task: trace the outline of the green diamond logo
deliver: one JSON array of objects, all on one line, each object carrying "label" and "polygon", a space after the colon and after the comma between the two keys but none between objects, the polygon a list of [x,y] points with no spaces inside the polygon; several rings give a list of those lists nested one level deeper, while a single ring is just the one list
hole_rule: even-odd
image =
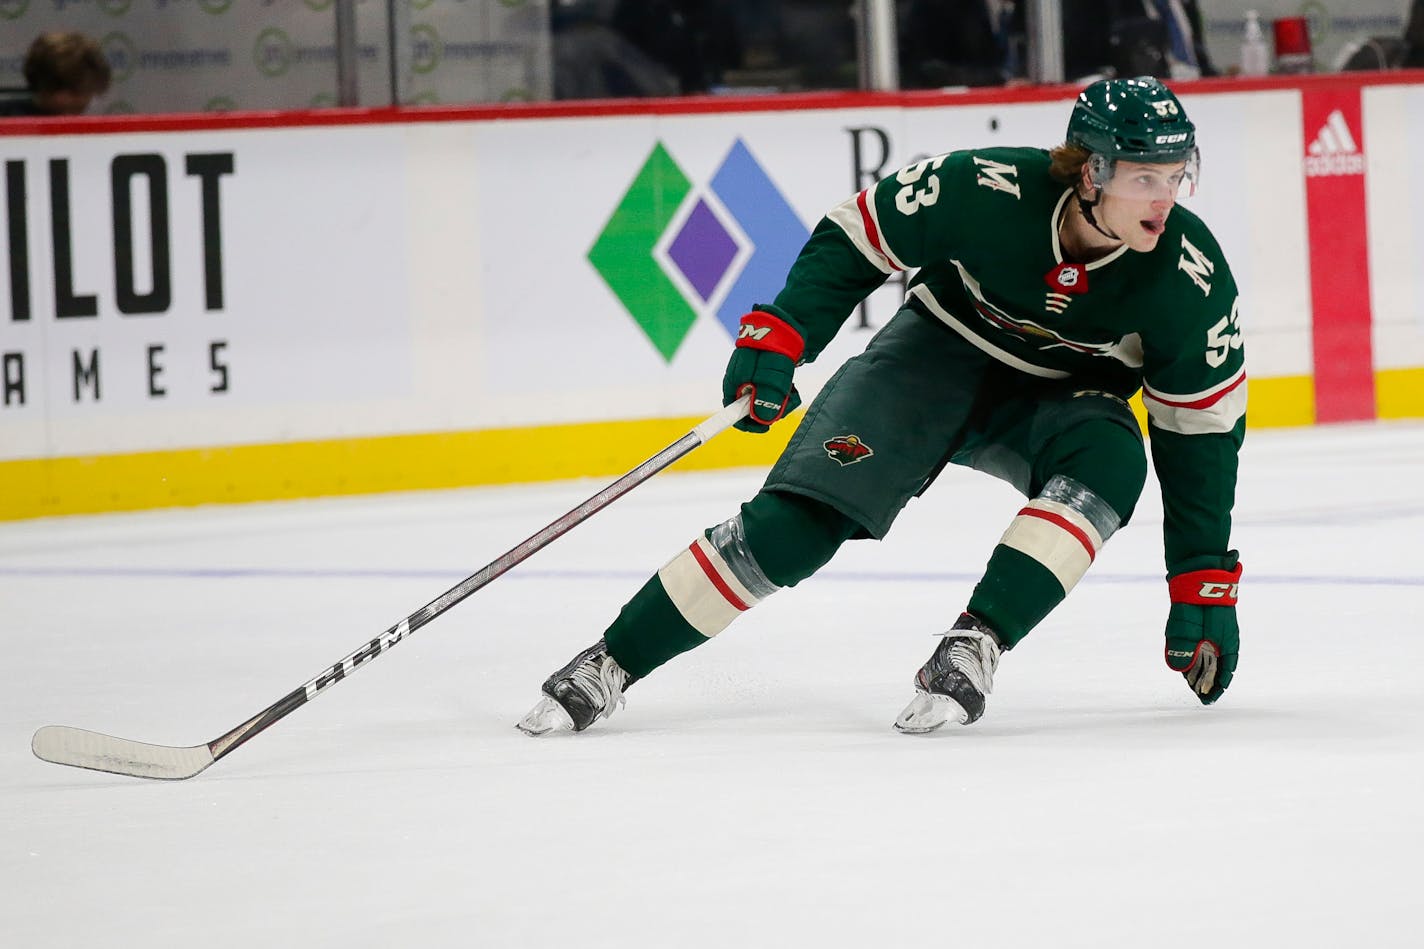
[{"label": "green diamond logo", "polygon": [[653,250],[691,190],[691,182],[659,142],[632,182],[588,254],[589,261],[665,360],[670,360],[697,320],[697,313],[655,260]]}]

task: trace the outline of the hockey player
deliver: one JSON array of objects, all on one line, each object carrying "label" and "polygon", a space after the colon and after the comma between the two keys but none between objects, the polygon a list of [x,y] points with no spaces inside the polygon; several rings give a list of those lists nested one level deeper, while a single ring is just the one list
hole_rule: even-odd
[{"label": "hockey player", "polygon": [[1247,395],[1235,284],[1217,243],[1199,218],[1175,204],[1199,179],[1195,129],[1175,95],[1154,78],[1100,80],[1083,91],[1072,108],[1065,143],[1053,149],[997,148],[957,151],[910,165],[831,210],[809,237],[776,300],[746,314],[724,379],[724,405],[750,390],[752,411],[737,427],[761,433],[801,402],[792,382],[793,368],[818,356],[856,306],[892,273],[917,267],[904,307],[822,389],[760,490],[736,515],[698,535],[640,588],[599,640],[547,679],[541,700],[518,725],[529,734],[585,728],[623,703],[625,689],[673,657],[702,644],[759,601],[814,574],[849,538],[883,537],[908,499],[924,491],[947,462],[972,467],[1014,484],[1029,500],[1008,525],[967,605],[914,678],[915,695],[894,723],[901,732],[920,733],[980,718],[1002,653],[1016,646],[1078,583],[1105,542],[1130,518],[1147,479],[1141,429],[1125,401],[1141,388],[1149,419],[1151,452],[1162,493],[1167,584],[1166,661],[1204,705],[1220,698],[1237,668],[1239,555],[1227,547]]}]

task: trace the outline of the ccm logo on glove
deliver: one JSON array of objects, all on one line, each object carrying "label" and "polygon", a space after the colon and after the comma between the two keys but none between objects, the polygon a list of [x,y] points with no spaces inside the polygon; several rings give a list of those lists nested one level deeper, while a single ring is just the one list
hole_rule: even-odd
[{"label": "ccm logo on glove", "polygon": [[1172,602],[1214,606],[1233,606],[1237,604],[1241,570],[1239,566],[1234,571],[1218,570],[1201,570],[1183,574],[1169,579],[1169,595]]}]

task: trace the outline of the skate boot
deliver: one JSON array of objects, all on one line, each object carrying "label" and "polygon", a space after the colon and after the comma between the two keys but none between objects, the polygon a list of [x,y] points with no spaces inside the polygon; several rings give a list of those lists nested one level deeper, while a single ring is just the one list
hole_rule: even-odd
[{"label": "skate boot", "polygon": [[1001,652],[1000,646],[989,627],[968,613],[963,613],[948,632],[940,634],[943,638],[934,653],[915,677],[916,695],[896,719],[895,728],[903,733],[920,734],[932,731],[952,720],[961,725],[971,724],[982,716]]},{"label": "skate boot", "polygon": [[582,731],[598,719],[610,716],[614,709],[625,702],[623,691],[636,681],[608,653],[604,640],[600,639],[597,643],[575,656],[569,663],[549,677],[542,686],[544,697],[516,726],[531,737],[555,730]]}]

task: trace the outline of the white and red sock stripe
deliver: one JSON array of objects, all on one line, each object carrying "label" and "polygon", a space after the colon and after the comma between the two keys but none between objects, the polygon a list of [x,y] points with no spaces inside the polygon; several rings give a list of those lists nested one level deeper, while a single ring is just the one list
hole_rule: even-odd
[{"label": "white and red sock stripe", "polygon": [[700,537],[660,569],[658,575],[669,598],[686,621],[701,634],[710,638],[720,632],[740,614],[760,602],[736,577],[722,556],[705,537]]},{"label": "white and red sock stripe", "polygon": [[1081,579],[1103,546],[1104,541],[1099,532],[1085,516],[1073,507],[1051,500],[1036,498],[1028,503],[1013,520],[1000,541],[1003,545],[1019,551],[1039,562],[1057,578],[1066,593]]}]

